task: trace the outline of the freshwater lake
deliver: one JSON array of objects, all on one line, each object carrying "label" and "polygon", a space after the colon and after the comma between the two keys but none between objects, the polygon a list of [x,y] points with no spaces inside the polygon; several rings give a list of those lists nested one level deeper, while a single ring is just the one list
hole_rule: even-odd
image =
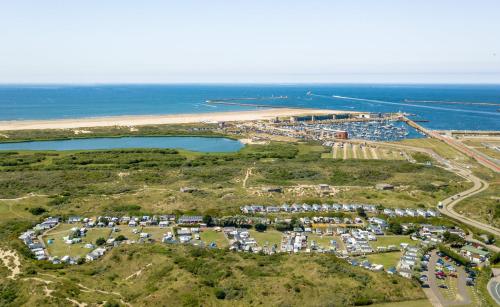
[{"label": "freshwater lake", "polygon": [[65,150],[97,150],[116,149],[139,148],[152,148],[163,149],[167,148],[178,149],[200,152],[236,152],[245,146],[239,141],[226,138],[216,137],[176,137],[172,136],[140,137],[136,137],[95,138],[61,140],[0,143],[0,150],[56,150],[60,151]]}]

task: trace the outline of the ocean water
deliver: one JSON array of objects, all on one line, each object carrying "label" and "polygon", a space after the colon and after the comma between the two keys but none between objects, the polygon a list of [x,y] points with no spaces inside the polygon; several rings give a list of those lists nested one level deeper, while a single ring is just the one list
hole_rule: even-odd
[{"label": "ocean water", "polygon": [[109,138],[94,138],[65,140],[43,141],[0,143],[0,150],[97,150],[114,149],[137,148],[171,148],[182,149],[201,152],[236,152],[245,146],[239,141],[226,138],[210,137],[159,137],[131,137]]},{"label": "ocean water", "polygon": [[[500,85],[356,85],[352,84],[336,85],[297,85],[285,84],[283,85],[110,85],[88,86],[24,86],[6,85],[0,86],[0,120],[41,119],[76,118],[121,115],[166,114],[196,113],[243,110],[252,110],[256,107],[206,104],[206,100],[241,98],[261,98],[258,100],[239,100],[243,102],[269,105],[354,111],[383,112],[394,112],[401,111],[414,114],[414,118],[429,121],[421,124],[429,128],[441,129],[500,130]],[[269,98],[286,95],[287,99]]]}]

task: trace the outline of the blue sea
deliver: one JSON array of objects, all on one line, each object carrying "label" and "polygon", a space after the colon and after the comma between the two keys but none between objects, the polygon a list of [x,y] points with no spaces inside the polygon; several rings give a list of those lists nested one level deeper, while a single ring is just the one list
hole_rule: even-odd
[{"label": "blue sea", "polygon": [[[385,112],[394,112],[401,111],[414,114],[414,118],[429,121],[421,124],[429,128],[437,129],[500,130],[500,85],[363,85],[347,84],[325,85],[299,85],[286,84],[282,85],[91,85],[74,86],[40,85],[0,85],[0,120],[46,119],[76,118],[123,115],[168,114],[195,113],[246,110],[252,110],[256,107],[206,104],[206,100],[241,98],[262,98],[258,100],[240,100],[244,103],[252,103],[269,105],[354,111]],[[272,99],[279,96],[287,96],[287,99]]]}]

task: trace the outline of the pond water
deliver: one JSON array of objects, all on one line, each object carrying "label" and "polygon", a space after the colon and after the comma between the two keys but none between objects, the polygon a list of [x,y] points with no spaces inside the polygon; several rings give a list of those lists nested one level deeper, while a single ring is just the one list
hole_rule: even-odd
[{"label": "pond water", "polygon": [[0,150],[94,150],[115,149],[138,148],[169,148],[182,149],[200,152],[235,152],[241,149],[244,145],[240,141],[219,137],[181,137],[169,136],[147,137],[138,137],[96,138],[76,139],[64,140],[42,141],[16,142],[8,143],[0,143]]}]

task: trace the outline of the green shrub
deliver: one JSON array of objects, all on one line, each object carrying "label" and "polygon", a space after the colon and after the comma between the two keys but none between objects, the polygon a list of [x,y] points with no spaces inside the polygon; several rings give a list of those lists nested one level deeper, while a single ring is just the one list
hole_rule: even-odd
[{"label": "green shrub", "polygon": [[47,212],[47,210],[45,208],[41,207],[33,207],[35,208],[31,208],[28,210],[31,214],[36,215],[42,215],[42,214]]}]

